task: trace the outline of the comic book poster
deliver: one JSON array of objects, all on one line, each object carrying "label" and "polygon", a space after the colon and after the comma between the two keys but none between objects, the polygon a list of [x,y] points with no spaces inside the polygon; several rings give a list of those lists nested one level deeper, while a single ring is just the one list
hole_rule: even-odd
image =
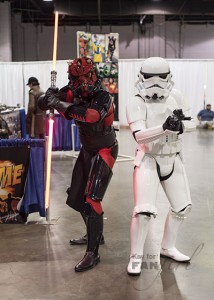
[{"label": "comic book poster", "polygon": [[119,59],[119,34],[117,33],[109,33],[111,34],[106,34],[106,46],[105,44],[106,52],[106,62],[112,62],[117,63]]},{"label": "comic book poster", "polygon": [[118,108],[118,80],[119,79],[110,77],[108,78],[103,78],[102,80],[102,84],[105,89],[111,94],[113,100],[114,106],[114,119],[115,121],[119,121]]},{"label": "comic book poster", "polygon": [[119,33],[99,34],[89,33],[81,31],[77,31],[77,56],[80,57],[86,56],[91,58],[95,63],[102,63],[109,62],[118,63],[119,57]]},{"label": "comic book poster", "polygon": [[105,35],[103,34],[92,34],[92,46],[93,60],[96,64],[97,63],[105,62]]},{"label": "comic book poster", "polygon": [[116,63],[111,63],[107,62],[109,63],[98,63],[97,65],[97,69],[100,77],[103,78],[110,78],[108,77],[114,78],[118,78],[118,64]]},{"label": "comic book poster", "polygon": [[78,57],[82,57],[86,56],[92,58],[93,58],[92,47],[92,42],[91,33],[81,32],[83,31],[78,31],[77,34],[77,55]]},{"label": "comic book poster", "polygon": [[21,138],[21,127],[20,112],[17,110],[13,110],[15,111],[5,112],[1,112],[1,117],[6,121],[9,128],[9,139],[12,139]]},{"label": "comic book poster", "polygon": [[118,94],[118,79],[112,78],[104,78],[102,81],[102,83],[106,90],[111,94]]},{"label": "comic book poster", "polygon": [[30,148],[27,146],[23,146],[21,147],[0,147],[0,224],[7,223],[19,223],[21,222],[17,208],[17,206],[22,198],[24,194],[26,180],[29,164],[30,152]]}]

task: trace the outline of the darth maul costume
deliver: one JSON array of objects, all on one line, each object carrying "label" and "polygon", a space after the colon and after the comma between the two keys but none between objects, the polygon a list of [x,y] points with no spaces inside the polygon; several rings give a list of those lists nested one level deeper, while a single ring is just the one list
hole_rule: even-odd
[{"label": "darth maul costume", "polygon": [[113,173],[112,169],[117,157],[118,151],[118,145],[113,127],[114,113],[114,109],[111,96],[107,91],[102,88],[100,79],[98,77],[95,66],[90,58],[84,57],[75,59],[69,66],[68,70],[69,78],[69,84],[61,89],[49,88],[44,96],[39,99],[39,105],[41,109],[46,110],[54,108],[67,119],[73,119],[79,130],[80,141],[82,146],[73,171],[71,185],[67,192],[68,193],[67,204],[74,209],[80,212],[86,224],[87,231],[87,235],[80,239],[70,241],[71,244],[88,244],[84,258],[75,266],[75,271],[79,272],[87,270],[94,267],[100,260],[98,250],[100,243],[104,243],[103,232],[103,213],[101,203]]}]

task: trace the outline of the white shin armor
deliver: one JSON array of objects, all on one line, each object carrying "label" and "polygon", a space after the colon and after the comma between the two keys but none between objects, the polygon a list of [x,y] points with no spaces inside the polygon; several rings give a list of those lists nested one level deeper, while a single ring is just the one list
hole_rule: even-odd
[{"label": "white shin armor", "polygon": [[169,257],[177,261],[182,262],[187,262],[191,259],[187,256],[178,251],[175,247],[175,245],[179,229],[185,218],[185,215],[190,212],[191,208],[191,205],[188,205],[183,211],[179,212],[174,212],[170,210],[168,214],[166,219],[163,237],[161,247],[161,255],[164,256]]},{"label": "white shin armor", "polygon": [[139,275],[141,272],[141,267],[143,255],[143,251],[145,240],[149,230],[149,222],[151,217],[141,214],[134,214],[131,221],[130,233],[131,241],[131,251],[130,260],[127,269],[128,274],[133,275]]}]

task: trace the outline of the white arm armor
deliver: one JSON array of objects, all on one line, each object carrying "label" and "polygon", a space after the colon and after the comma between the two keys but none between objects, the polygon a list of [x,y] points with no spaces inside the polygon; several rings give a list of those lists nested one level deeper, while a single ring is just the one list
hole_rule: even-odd
[{"label": "white arm armor", "polygon": [[[181,108],[186,118],[187,117],[191,117],[191,110],[187,102],[187,101],[180,91],[179,91],[176,89],[172,89],[171,94],[173,96],[177,103],[179,108]],[[184,120],[182,121],[183,127],[183,132],[190,132],[195,130],[196,128],[196,123],[195,119],[190,119],[192,120]]]},{"label": "white arm armor", "polygon": [[162,125],[154,126],[156,127],[146,128],[146,106],[145,104],[140,97],[134,97],[129,100],[126,109],[126,114],[128,123],[133,134],[138,144],[142,144],[151,142],[163,136],[170,134],[177,134],[177,132],[166,130],[164,132]]},{"label": "white arm armor", "polygon": [[162,127],[162,125],[154,127],[147,129],[141,130],[137,132],[135,132],[135,138],[138,144],[142,144],[149,143],[155,140],[161,138],[159,137],[164,136],[170,134],[176,134],[176,136],[178,132],[167,130],[164,131]]}]

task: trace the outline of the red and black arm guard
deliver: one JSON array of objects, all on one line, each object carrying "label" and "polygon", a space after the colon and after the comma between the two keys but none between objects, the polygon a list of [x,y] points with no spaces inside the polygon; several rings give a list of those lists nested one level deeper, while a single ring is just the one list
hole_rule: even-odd
[{"label": "red and black arm guard", "polygon": [[56,95],[60,100],[61,101],[70,103],[74,103],[73,102],[74,97],[72,92],[70,88],[69,89],[69,85],[65,85],[67,86],[62,87]]},{"label": "red and black arm guard", "polygon": [[95,95],[94,98],[89,101],[81,101],[78,103],[69,103],[67,99],[70,89],[65,87],[56,93],[50,87],[44,96],[40,99],[39,103],[39,107],[43,110],[47,110],[50,108],[54,108],[67,119],[76,119],[74,120],[90,123],[95,123],[105,118],[111,112],[112,104],[112,99],[109,93],[103,90],[99,90]]},{"label": "red and black arm guard", "polygon": [[73,104],[69,106],[64,114],[66,118],[72,118],[79,121],[90,123],[95,123],[102,119],[103,119],[107,116],[112,105],[112,99],[109,93],[103,90],[102,90],[95,94],[94,100],[92,99],[90,104],[82,102],[78,104]]}]

